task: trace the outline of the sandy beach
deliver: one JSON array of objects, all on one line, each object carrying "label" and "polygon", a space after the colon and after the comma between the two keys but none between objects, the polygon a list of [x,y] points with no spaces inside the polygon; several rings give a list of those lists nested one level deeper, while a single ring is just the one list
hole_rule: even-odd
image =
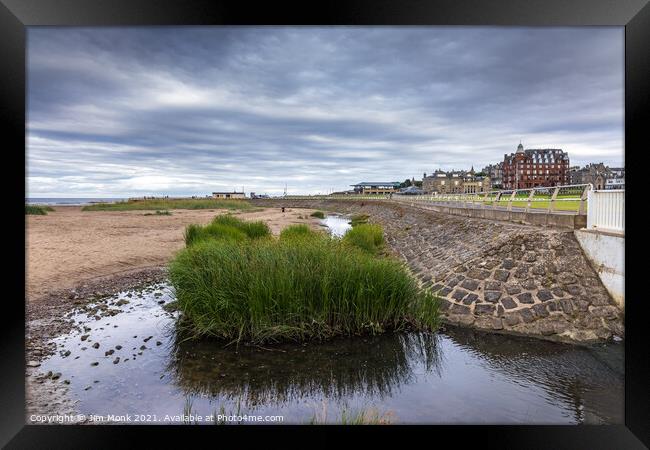
[{"label": "sandy beach", "polygon": [[[193,223],[206,224],[216,215],[226,213],[226,210],[172,210],[171,216],[157,215],[144,216],[148,211],[83,211],[77,206],[57,206],[54,211],[44,216],[26,215],[26,297],[29,302],[37,301],[50,292],[63,289],[71,289],[81,283],[98,278],[166,264],[177,251],[184,247],[183,233],[186,225]],[[248,212],[234,212],[245,220],[265,220],[275,235],[285,226],[296,223],[309,223],[316,227],[319,220],[312,218],[299,220],[298,216],[307,217],[314,210],[300,209],[286,209],[284,213],[278,207]]]}]

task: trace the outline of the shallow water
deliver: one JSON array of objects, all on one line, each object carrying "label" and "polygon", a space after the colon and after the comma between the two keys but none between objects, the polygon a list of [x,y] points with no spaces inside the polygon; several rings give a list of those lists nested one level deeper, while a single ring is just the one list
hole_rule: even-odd
[{"label": "shallow water", "polygon": [[[235,346],[213,341],[180,341],[175,329],[176,315],[162,308],[174,299],[172,289],[162,282],[139,292],[124,292],[71,314],[78,328],[55,340],[59,351],[40,365],[43,372],[61,373],[60,382],[69,381],[69,393],[77,402],[78,412],[87,415],[114,416],[111,421],[133,423],[184,423],[178,416],[188,412],[205,417],[213,414],[283,416],[283,423],[341,422],[343,415],[363,411],[372,411],[391,423],[476,424],[518,424],[623,423],[623,343],[584,347],[451,328],[434,333],[407,333],[336,339],[322,343],[273,345],[267,347]],[[342,230],[349,220],[339,216],[329,216],[323,221]]]},{"label": "shallow water", "polygon": [[[590,348],[452,329],[436,333],[406,333],[360,338],[342,338],[319,344],[271,346],[267,348],[242,346],[236,347],[213,341],[179,342],[175,330],[175,313],[166,312],[159,303],[172,301],[170,288],[162,283],[144,293],[128,292],[105,300],[109,307],[123,312],[96,320],[93,315],[79,312],[72,316],[80,328],[55,340],[59,352],[42,363],[41,370],[61,373],[61,381],[70,380],[69,388],[80,413],[101,415],[150,414],[160,421],[188,410],[204,416],[224,411],[229,414],[282,415],[285,423],[307,423],[315,417],[319,421],[339,422],[343,413],[368,410],[387,415],[392,423],[478,423],[495,424],[518,423],[623,423],[623,347],[620,343]],[[130,302],[120,306],[114,304],[122,299]],[[104,356],[112,348],[113,354]]]},{"label": "shallow water", "polygon": [[321,224],[329,228],[330,233],[334,236],[339,237],[343,236],[347,230],[351,228],[350,221],[346,216],[338,215],[326,215],[324,219],[321,220]]}]

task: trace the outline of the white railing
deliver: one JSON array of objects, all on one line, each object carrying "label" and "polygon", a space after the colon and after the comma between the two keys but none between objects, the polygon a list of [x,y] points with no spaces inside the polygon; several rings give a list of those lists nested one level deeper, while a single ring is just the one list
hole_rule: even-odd
[{"label": "white railing", "polygon": [[624,233],[624,204],[625,190],[595,190],[588,193],[587,229],[594,229]]},{"label": "white railing", "polygon": [[440,204],[468,208],[503,209],[510,211],[515,210],[522,210],[526,212],[545,212],[549,213],[562,212],[585,214],[587,209],[587,193],[592,190],[592,184],[562,185],[561,186],[503,190],[475,193],[407,195],[395,193],[391,195],[361,195],[357,194],[343,195],[286,196],[285,199],[328,199],[361,200],[389,200],[415,204]]}]

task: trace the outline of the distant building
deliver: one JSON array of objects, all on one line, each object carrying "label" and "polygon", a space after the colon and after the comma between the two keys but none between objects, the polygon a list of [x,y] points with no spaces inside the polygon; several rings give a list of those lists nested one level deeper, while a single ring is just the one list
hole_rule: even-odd
[{"label": "distant building", "polygon": [[491,164],[483,168],[482,171],[485,175],[489,177],[491,181],[491,188],[499,188],[502,186],[503,170],[503,162],[500,162],[496,164]]},{"label": "distant building", "polygon": [[354,192],[358,194],[371,195],[381,195],[390,194],[396,192],[400,186],[401,182],[362,182],[354,185],[350,185],[354,188]]},{"label": "distant building", "polygon": [[624,178],[625,176],[625,168],[623,167],[619,168],[609,168],[610,173],[612,178]]},{"label": "distant building", "polygon": [[624,168],[610,168],[601,162],[599,163],[592,163],[582,168],[577,167],[572,167],[570,172],[571,184],[592,184],[595,190],[612,189],[624,189],[624,182],[625,172]]},{"label": "distant building", "polygon": [[423,190],[414,185],[413,185],[406,187],[399,190],[398,194],[403,195],[421,195],[425,193]]},{"label": "distant building", "polygon": [[606,190],[619,189],[625,189],[625,182],[624,178],[610,178],[606,180],[605,184],[605,188]]},{"label": "distant building", "polygon": [[573,185],[582,184],[582,173],[580,173],[580,167],[578,166],[571,166],[569,169],[569,184]]},{"label": "distant building", "polygon": [[428,176],[424,173],[422,184],[422,190],[426,193],[438,193],[442,194],[455,193],[475,193],[486,192],[491,189],[491,182],[489,176],[477,176],[472,168],[470,171],[449,171],[437,170],[432,174]]},{"label": "distant building", "polygon": [[254,192],[250,192],[249,195],[251,199],[268,198],[270,198],[269,195],[265,194],[258,194]]},{"label": "distant building", "polygon": [[243,192],[238,192],[235,191],[231,192],[214,192],[212,193],[212,197],[216,199],[244,199],[245,197],[245,193]]},{"label": "distant building", "polygon": [[503,189],[522,189],[543,186],[569,185],[569,156],[561,149],[529,149],[525,150],[520,142],[515,153],[504,155],[503,170]]}]

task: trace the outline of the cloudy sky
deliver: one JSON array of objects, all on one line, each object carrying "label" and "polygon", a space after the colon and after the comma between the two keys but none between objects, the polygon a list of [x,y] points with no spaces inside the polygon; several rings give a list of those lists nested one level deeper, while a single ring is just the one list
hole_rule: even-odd
[{"label": "cloudy sky", "polygon": [[402,181],[438,169],[479,169],[515,150],[521,139],[526,148],[561,148],[569,153],[572,166],[601,161],[616,166],[623,164],[624,118],[624,28],[386,27],[157,27],[153,28],[29,28],[28,36],[27,192],[29,197],[116,197],[146,195],[206,195],[213,191],[238,189],[270,194],[289,193],[328,193],[361,181]]}]

